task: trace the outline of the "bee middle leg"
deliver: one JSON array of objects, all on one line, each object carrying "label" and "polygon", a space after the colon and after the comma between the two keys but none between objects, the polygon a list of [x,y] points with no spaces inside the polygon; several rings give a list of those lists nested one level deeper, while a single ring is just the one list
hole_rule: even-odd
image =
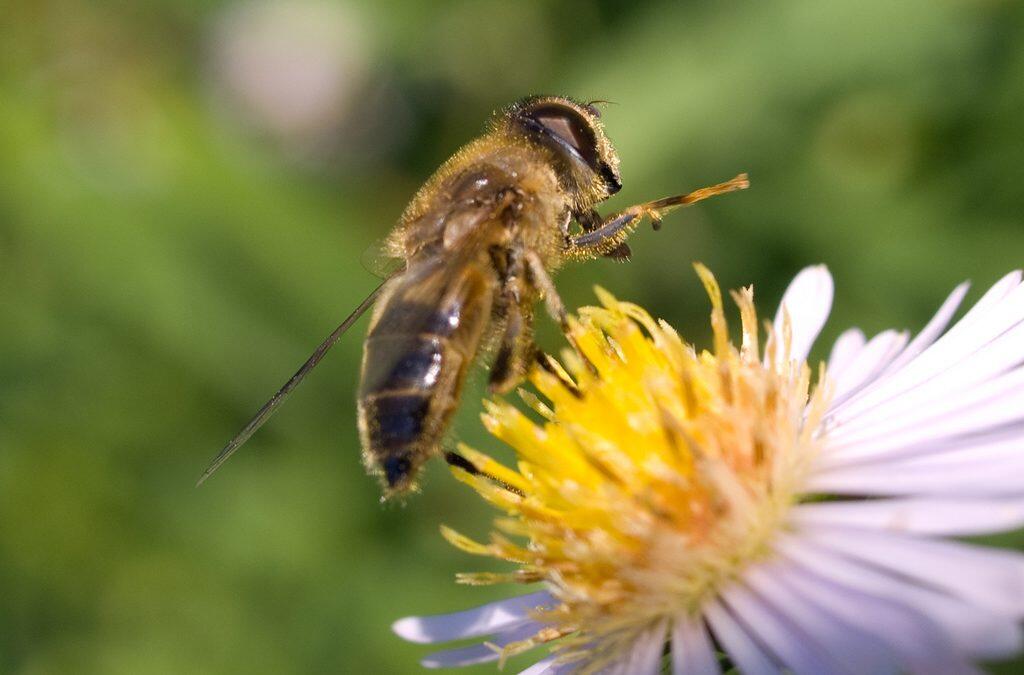
[{"label": "bee middle leg", "polygon": [[568,334],[569,330],[568,312],[543,262],[535,251],[527,250],[524,255],[527,269],[531,280],[541,293],[546,308],[549,314],[559,325],[563,332]]},{"label": "bee middle leg", "polygon": [[519,246],[508,248],[498,247],[492,251],[493,264],[502,281],[500,301],[502,314],[505,320],[504,330],[496,356],[491,366],[489,380],[489,390],[494,393],[505,394],[524,378],[537,349],[533,340],[532,327],[533,303],[526,300],[527,295],[524,283],[525,267],[523,252]]},{"label": "bee middle leg", "polygon": [[525,375],[537,350],[529,330],[530,323],[520,303],[510,303],[507,308],[505,330],[497,354],[491,367],[489,379],[490,392],[502,394],[511,390]]},{"label": "bee middle leg", "polygon": [[596,373],[596,367],[585,357],[585,353],[581,350],[572,332],[568,312],[543,262],[535,251],[528,249],[525,253],[526,267],[532,281],[540,291],[549,314],[558,324],[565,338],[591,371]]}]

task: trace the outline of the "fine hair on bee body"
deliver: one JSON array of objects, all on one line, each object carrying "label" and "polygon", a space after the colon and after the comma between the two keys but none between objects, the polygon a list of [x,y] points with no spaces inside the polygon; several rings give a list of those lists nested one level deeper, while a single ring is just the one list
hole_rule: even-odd
[{"label": "fine hair on bee body", "polygon": [[[622,188],[618,157],[605,133],[597,107],[560,96],[532,96],[494,114],[485,132],[446,161],[414,196],[385,245],[385,254],[405,263],[335,330],[293,377],[218,455],[199,481],[204,480],[258,428],[359,315],[374,304],[364,350],[357,402],[358,424],[366,469],[381,478],[385,498],[411,491],[423,462],[438,454],[469,369],[487,345],[495,345],[488,382],[492,392],[505,393],[517,384],[540,353],[533,341],[534,307],[541,303],[570,339],[568,315],[550,276],[567,261],[605,257],[626,261],[631,254],[625,239],[646,216],[657,228],[665,212],[718,194],[748,187],[745,173],[719,185],[630,207],[604,218],[595,207]],[[449,452],[449,459],[467,471],[467,461]]]}]

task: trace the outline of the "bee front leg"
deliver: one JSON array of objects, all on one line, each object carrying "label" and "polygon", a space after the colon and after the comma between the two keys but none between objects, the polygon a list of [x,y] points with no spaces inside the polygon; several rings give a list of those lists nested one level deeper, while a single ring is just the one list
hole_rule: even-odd
[{"label": "bee front leg", "polygon": [[659,229],[663,216],[673,209],[700,201],[716,195],[749,187],[749,181],[746,174],[740,174],[729,181],[685,194],[673,196],[633,206],[608,218],[599,225],[591,228],[584,226],[584,232],[578,235],[568,237],[566,243],[566,256],[583,259],[605,256],[620,260],[628,259],[630,252],[624,241],[640,223],[644,217],[649,217],[655,229]]},{"label": "bee front leg", "polygon": [[645,214],[642,210],[643,205],[638,205],[611,217],[594,229],[575,236],[567,237],[566,257],[585,259],[611,255],[623,245],[625,245],[625,240],[637,226]]},{"label": "bee front leg", "polygon": [[600,227],[604,219],[596,209],[592,208],[586,211],[574,212],[572,215],[573,219],[579,224],[583,232],[591,232]]},{"label": "bee front leg", "polygon": [[[603,223],[603,219],[599,212],[593,209],[573,214],[574,218],[584,233],[589,233],[594,231],[601,227]],[[631,249],[627,243],[622,242],[613,248],[601,254],[604,257],[621,262],[625,262],[629,260],[631,256]]]}]

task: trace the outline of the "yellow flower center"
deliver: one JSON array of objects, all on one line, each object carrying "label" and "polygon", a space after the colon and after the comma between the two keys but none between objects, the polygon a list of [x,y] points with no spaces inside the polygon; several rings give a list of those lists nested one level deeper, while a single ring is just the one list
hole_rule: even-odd
[{"label": "yellow flower center", "polygon": [[779,336],[768,329],[768,346],[763,360],[758,345],[758,325],[751,288],[732,293],[741,313],[742,343],[738,348],[730,342],[719,289],[709,270],[696,266],[712,302],[713,351],[698,352],[665,323],[653,320],[645,311],[597,289],[602,308],[582,308],[570,332],[579,352],[564,354],[564,367],[550,359],[548,369],[536,368],[529,378],[548,404],[525,391],[520,395],[543,420],[539,423],[506,402],[489,402],[483,419],[489,431],[517,451],[516,471],[466,447],[459,450],[478,471],[453,470],[507,516],[496,521],[490,544],[479,544],[446,529],[446,537],[465,550],[516,562],[522,567],[511,575],[460,575],[463,582],[544,581],[561,605],[543,616],[553,628],[510,651],[562,636],[567,660],[585,651],[591,665],[612,657],[650,626],[683,613],[698,613],[702,604],[747,565],[770,554],[773,535],[782,525],[820,442],[813,435],[827,404],[823,386],[811,392],[809,367],[788,360],[788,318]]}]

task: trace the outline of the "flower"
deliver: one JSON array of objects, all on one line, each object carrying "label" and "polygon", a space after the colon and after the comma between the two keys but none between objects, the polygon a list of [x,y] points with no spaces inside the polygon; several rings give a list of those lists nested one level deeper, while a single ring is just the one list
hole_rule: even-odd
[{"label": "flower", "polygon": [[393,629],[406,640],[425,643],[487,637],[481,643],[428,655],[423,665],[441,667],[495,660],[547,643],[553,652],[525,672],[659,673],[666,653],[673,673],[720,673],[719,651],[743,673],[974,673],[973,660],[1004,658],[1021,650],[1024,609],[1024,555],[945,538],[1001,532],[1024,524],[1024,291],[1019,271],[1000,279],[950,330],[945,330],[968,288],[959,285],[917,337],[888,330],[869,340],[856,328],[840,335],[826,365],[813,374],[805,359],[831,310],[832,278],[823,266],[804,269],[787,289],[762,353],[751,288],[732,293],[741,317],[741,345],[730,343],[720,291],[710,271],[696,267],[712,301],[713,350],[699,352],[641,309],[598,290],[602,308],[583,308],[570,328],[577,351],[530,374],[543,398],[520,392],[541,423],[506,402],[490,402],[483,420],[489,431],[517,451],[515,470],[463,446],[452,470],[504,514],[486,544],[444,529],[447,539],[468,552],[511,561],[519,567],[510,574],[460,575],[464,583],[543,582],[545,590],[449,615],[400,619]]}]

